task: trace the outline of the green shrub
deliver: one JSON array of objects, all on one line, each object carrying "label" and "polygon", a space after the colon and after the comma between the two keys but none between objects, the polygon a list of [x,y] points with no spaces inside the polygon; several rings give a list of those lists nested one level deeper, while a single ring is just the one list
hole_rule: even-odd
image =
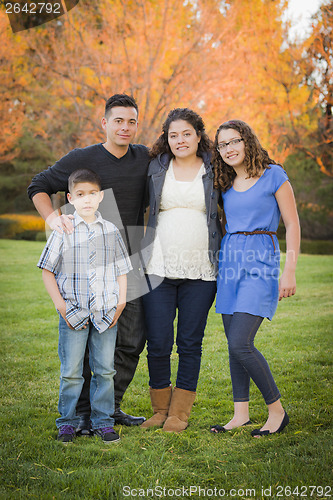
[{"label": "green shrub", "polygon": [[332,255],[333,253],[333,241],[331,240],[302,240],[301,243],[301,252],[304,254],[330,255]]},{"label": "green shrub", "polygon": [[[333,240],[315,240],[301,239],[301,254],[326,255],[333,255]],[[279,240],[279,244],[281,252],[286,252],[286,241],[282,239]]]},{"label": "green shrub", "polygon": [[0,238],[6,238],[11,239],[15,233],[14,229],[15,225],[12,220],[7,219],[3,218],[0,218]]},{"label": "green shrub", "polygon": [[42,241],[40,233],[44,233],[44,241],[45,239],[45,222],[41,217],[36,215],[16,214],[4,214],[0,216],[0,238],[28,240],[36,240],[38,235],[38,240]]}]

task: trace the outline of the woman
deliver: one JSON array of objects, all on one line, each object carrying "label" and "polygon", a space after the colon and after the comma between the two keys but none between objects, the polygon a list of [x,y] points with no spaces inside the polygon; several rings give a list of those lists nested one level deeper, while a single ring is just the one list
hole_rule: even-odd
[{"label": "woman", "polygon": [[[150,164],[148,173],[150,208],[150,213],[143,245],[143,253],[148,281],[152,290],[143,297],[147,331],[147,341],[150,394],[154,415],[140,426],[144,428],[164,425],[163,430],[169,432],[182,432],[187,426],[190,413],[195,398],[201,359],[202,340],[209,310],[215,297],[216,289],[217,256],[221,238],[221,233],[217,209],[218,194],[213,187],[214,177],[209,153],[211,145],[200,116],[188,108],[177,108],[170,112],[163,126],[163,132],[152,148],[151,155],[153,159]],[[170,379],[170,358],[174,341],[174,330],[173,323],[178,309],[178,318],[176,344],[179,357],[176,386],[172,391]]]},{"label": "woman", "polygon": [[[280,394],[265,358],[254,346],[254,337],[264,318],[272,319],[279,299],[294,295],[296,290],[295,271],[300,242],[300,229],[294,195],[286,173],[281,166],[276,164],[262,147],[250,127],[242,121],[234,120],[223,123],[217,130],[214,146],[215,187],[221,189],[226,220],[226,234],[221,243],[220,263],[217,286],[216,312],[221,313],[228,342],[229,358],[234,400],[234,417],[224,426],[216,425],[211,428],[211,432],[224,432],[249,423],[249,393],[250,377],[255,382],[262,394],[268,408],[268,419],[260,429],[253,430],[251,434],[256,437],[281,432],[289,422],[289,418],[280,401]],[[279,247],[276,233],[281,215],[286,228],[286,239],[287,249],[284,270],[278,284],[279,268]]]}]

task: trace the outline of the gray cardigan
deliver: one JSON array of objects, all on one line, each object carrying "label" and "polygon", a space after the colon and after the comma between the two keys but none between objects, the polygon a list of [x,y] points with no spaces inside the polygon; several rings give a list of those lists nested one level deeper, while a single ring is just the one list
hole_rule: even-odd
[{"label": "gray cardigan", "polygon": [[[143,261],[147,264],[151,256],[160,205],[162,191],[165,179],[166,173],[169,167],[170,157],[166,152],[151,161],[148,170],[148,191],[150,211],[147,226],[146,232],[141,245]],[[218,209],[219,193],[213,186],[214,176],[209,153],[203,153],[202,156],[206,172],[202,178],[204,189],[206,208],[208,232],[209,232],[209,258],[214,267],[216,275],[218,270],[218,255],[222,234],[221,226],[218,214]]]}]

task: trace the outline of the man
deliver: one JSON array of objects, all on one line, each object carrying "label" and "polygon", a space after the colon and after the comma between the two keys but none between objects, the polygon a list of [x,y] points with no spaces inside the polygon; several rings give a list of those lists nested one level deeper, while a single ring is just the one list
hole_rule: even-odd
[{"label": "man", "polygon": [[[51,228],[60,232],[64,231],[69,234],[73,232],[72,216],[64,214],[58,215],[53,209],[50,196],[59,191],[68,192],[68,179],[71,173],[79,168],[88,168],[94,171],[100,176],[103,190],[113,194],[121,219],[120,224],[114,209],[108,214],[112,202],[103,201],[105,208],[101,207],[101,211],[105,220],[110,220],[116,225],[125,228],[121,232],[131,254],[139,250],[139,242],[143,226],[144,196],[149,159],[148,148],[142,145],[132,144],[138,128],[138,106],[133,98],[125,94],[115,94],[106,101],[105,114],[101,122],[106,135],[106,142],[84,148],[74,149],[46,170],[36,175],[28,188],[28,194],[40,214]],[[119,320],[114,365],[117,372],[114,379],[115,393],[115,423],[125,425],[140,425],[146,419],[143,417],[134,417],[123,412],[120,407],[123,396],[134,375],[145,341],[145,335],[142,302],[140,297],[128,301]],[[78,430],[82,434],[90,434],[90,417],[89,386],[91,373],[86,355],[84,370],[85,382],[77,408],[80,419]],[[129,229],[138,228],[133,241],[128,241]],[[132,281],[135,281],[135,272],[139,268],[133,263]]]}]

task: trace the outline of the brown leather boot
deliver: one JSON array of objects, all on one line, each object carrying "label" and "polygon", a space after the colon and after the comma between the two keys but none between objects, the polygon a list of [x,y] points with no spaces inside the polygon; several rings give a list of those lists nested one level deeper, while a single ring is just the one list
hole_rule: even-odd
[{"label": "brown leather boot", "polygon": [[164,423],[167,418],[169,409],[172,392],[172,386],[161,389],[154,389],[150,388],[150,394],[151,402],[153,410],[153,416],[141,424],[140,428],[148,428],[154,426],[160,426]]},{"label": "brown leather boot", "polygon": [[168,417],[165,422],[163,427],[163,431],[170,432],[180,432],[186,429],[188,425],[188,419],[196,396],[196,392],[185,390],[175,387],[172,394],[171,402],[169,410]]}]

